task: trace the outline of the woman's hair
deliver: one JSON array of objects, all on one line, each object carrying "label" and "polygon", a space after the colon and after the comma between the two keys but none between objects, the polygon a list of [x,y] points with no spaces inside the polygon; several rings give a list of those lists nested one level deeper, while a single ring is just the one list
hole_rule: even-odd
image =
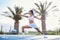
[{"label": "woman's hair", "polygon": [[32,14],[33,15],[34,15],[33,10],[30,10],[30,11]]}]

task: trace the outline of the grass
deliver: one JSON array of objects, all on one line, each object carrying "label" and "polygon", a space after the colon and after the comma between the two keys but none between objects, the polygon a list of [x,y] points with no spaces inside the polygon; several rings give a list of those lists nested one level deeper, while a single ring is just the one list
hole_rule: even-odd
[{"label": "grass", "polygon": [[[53,31],[49,30],[48,32],[47,30],[47,35],[60,35],[60,32],[58,31]],[[29,31],[27,34],[25,31],[25,35],[40,35],[40,33],[33,31]],[[16,33],[12,32],[4,32],[0,31],[0,34],[4,34],[11,35],[16,35]]]}]

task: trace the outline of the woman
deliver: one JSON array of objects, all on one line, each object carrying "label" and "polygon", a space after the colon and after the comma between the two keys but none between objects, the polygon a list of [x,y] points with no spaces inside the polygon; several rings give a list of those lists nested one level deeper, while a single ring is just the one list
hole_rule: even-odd
[{"label": "woman", "polygon": [[34,15],[33,10],[30,10],[28,14],[31,16],[27,16],[21,15],[24,17],[28,18],[29,22],[29,25],[22,26],[22,31],[24,34],[24,29],[27,28],[35,28],[38,32],[42,34],[43,33],[39,30],[34,22],[34,18],[36,18],[40,20],[40,19],[35,16]]}]

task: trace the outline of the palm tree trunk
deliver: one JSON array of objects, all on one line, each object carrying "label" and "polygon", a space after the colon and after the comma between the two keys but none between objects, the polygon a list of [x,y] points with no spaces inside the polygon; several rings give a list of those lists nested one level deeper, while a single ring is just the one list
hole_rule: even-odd
[{"label": "palm tree trunk", "polygon": [[2,31],[3,25],[2,27],[1,25],[1,33]]},{"label": "palm tree trunk", "polygon": [[18,35],[19,31],[19,21],[15,21],[14,26],[14,28],[17,32]]},{"label": "palm tree trunk", "polygon": [[45,15],[42,15],[41,17],[42,21],[41,19],[42,25],[42,31],[45,35],[46,33],[46,26],[45,19],[46,19]]}]

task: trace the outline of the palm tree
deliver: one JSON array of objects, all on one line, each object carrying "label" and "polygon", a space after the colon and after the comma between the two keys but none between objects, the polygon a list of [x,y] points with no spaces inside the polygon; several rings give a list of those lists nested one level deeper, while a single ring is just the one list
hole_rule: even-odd
[{"label": "palm tree", "polygon": [[[47,14],[47,12],[51,11],[53,9],[57,6],[55,5],[53,7],[50,8],[50,6],[51,6],[52,2],[50,2],[47,4],[47,1],[45,3],[42,3],[40,2],[40,4],[35,3],[36,6],[37,6],[37,9],[34,9],[35,12],[38,13],[39,15],[41,15],[41,22],[42,22],[42,32],[46,34],[46,14]],[[50,9],[49,8],[50,8]]]},{"label": "palm tree", "polygon": [[[6,12],[3,12],[4,14],[1,14],[14,20],[15,22],[14,22],[14,28],[16,31],[17,34],[19,33],[19,20],[21,20],[23,18],[20,16],[23,11],[22,11],[23,8],[21,7],[19,8],[19,7],[14,7],[15,10],[15,12],[10,7],[7,7],[9,9],[10,12],[8,12],[6,11]],[[8,13],[11,13],[11,14]],[[12,15],[11,14],[12,14]]]},{"label": "palm tree", "polygon": [[1,31],[2,33],[3,26],[1,26]]}]

